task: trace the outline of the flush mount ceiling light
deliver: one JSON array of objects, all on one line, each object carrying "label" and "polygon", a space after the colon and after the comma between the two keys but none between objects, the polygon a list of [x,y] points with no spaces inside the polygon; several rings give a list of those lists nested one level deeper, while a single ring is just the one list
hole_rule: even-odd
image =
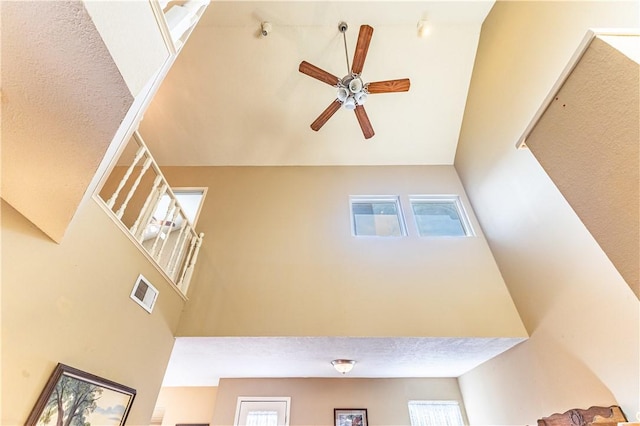
[{"label": "flush mount ceiling light", "polygon": [[341,374],[345,374],[351,371],[356,362],[356,361],[352,360],[342,359],[338,359],[331,361],[331,363],[337,371],[341,373]]}]

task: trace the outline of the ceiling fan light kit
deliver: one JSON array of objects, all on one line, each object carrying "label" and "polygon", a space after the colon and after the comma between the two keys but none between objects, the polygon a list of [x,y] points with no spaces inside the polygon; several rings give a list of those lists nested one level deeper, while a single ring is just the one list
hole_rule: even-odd
[{"label": "ceiling fan light kit", "polygon": [[356,105],[363,105],[367,97],[366,87],[358,75],[348,75],[338,82],[337,98],[345,108],[351,110],[355,109]]},{"label": "ceiling fan light kit", "polygon": [[348,74],[341,79],[330,73],[303,60],[298,68],[300,72],[325,83],[335,87],[337,91],[336,99],[325,109],[311,125],[313,131],[318,131],[341,106],[349,110],[354,110],[362,131],[366,139],[372,138],[375,134],[363,106],[369,94],[381,93],[404,92],[408,91],[410,87],[410,82],[408,78],[396,80],[389,80],[370,83],[366,83],[362,80],[361,75],[373,32],[373,28],[368,25],[361,25],[351,68],[349,62],[346,41],[346,32],[349,26],[344,22],[340,22],[338,29],[343,35],[347,62]]}]

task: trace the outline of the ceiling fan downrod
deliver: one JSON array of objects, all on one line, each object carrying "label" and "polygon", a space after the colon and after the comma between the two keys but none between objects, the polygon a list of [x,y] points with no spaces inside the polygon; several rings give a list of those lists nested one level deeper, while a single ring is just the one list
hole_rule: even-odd
[{"label": "ceiling fan downrod", "polygon": [[338,81],[337,86],[338,90],[337,94],[337,98],[346,109],[353,110],[358,105],[363,105],[366,100],[368,94],[366,88],[367,85],[363,83],[359,75],[353,72],[352,72],[349,60],[346,37],[346,32],[348,28],[348,24],[343,21],[339,23],[338,28],[343,36],[345,55],[347,67],[347,75]]},{"label": "ceiling fan downrod", "polygon": [[351,70],[347,48],[346,36],[346,32],[348,28],[348,26],[346,22],[342,21],[343,22],[340,22],[338,27],[343,36],[344,45],[346,61],[347,65],[347,73],[349,74]]}]

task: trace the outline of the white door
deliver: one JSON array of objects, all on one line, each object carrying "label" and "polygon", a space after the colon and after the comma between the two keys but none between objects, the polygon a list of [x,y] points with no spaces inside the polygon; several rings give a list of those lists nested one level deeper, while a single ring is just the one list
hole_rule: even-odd
[{"label": "white door", "polygon": [[289,426],[289,415],[290,397],[239,397],[237,405],[236,415],[234,423],[235,426]]}]

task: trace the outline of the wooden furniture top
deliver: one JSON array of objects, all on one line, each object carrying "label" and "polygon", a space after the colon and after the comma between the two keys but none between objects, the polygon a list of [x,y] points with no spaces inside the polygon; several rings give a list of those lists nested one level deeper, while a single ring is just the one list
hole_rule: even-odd
[{"label": "wooden furniture top", "polygon": [[617,422],[625,422],[626,418],[619,406],[601,407],[595,406],[588,409],[571,409],[564,413],[557,413],[547,417],[542,418],[537,421],[538,426],[617,426]]}]

